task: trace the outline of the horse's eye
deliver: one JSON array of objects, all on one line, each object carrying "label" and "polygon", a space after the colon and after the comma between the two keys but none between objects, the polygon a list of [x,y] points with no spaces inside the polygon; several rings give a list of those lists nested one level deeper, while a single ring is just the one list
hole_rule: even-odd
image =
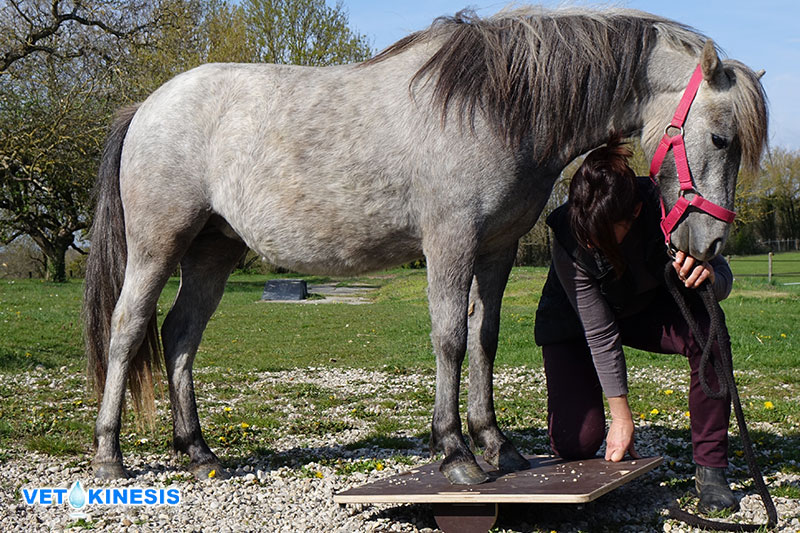
[{"label": "horse's eye", "polygon": [[728,139],[715,134],[711,134],[712,141],[716,148],[721,149],[727,148],[729,144]]}]

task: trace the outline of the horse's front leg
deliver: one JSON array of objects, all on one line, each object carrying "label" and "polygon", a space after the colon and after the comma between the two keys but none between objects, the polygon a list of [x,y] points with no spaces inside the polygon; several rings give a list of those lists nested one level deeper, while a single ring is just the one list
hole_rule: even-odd
[{"label": "horse's front leg", "polygon": [[469,433],[474,443],[484,450],[483,457],[490,464],[504,471],[515,471],[529,468],[530,464],[515,448],[497,426],[493,397],[493,366],[497,350],[502,297],[516,254],[517,247],[516,242],[512,247],[495,254],[480,257],[476,261],[469,302],[469,365],[468,420]]},{"label": "horse's front leg", "polygon": [[474,242],[465,242],[467,250],[455,249],[454,245],[465,240],[463,234],[455,240],[446,237],[446,232],[437,232],[434,242],[425,243],[428,274],[428,296],[432,329],[431,337],[436,359],[436,387],[431,439],[431,452],[442,451],[446,454],[440,470],[452,484],[477,484],[485,481],[489,478],[478,465],[463,436],[459,411],[459,392],[461,368],[466,351],[467,331],[467,304],[475,254],[468,250],[474,248]]}]

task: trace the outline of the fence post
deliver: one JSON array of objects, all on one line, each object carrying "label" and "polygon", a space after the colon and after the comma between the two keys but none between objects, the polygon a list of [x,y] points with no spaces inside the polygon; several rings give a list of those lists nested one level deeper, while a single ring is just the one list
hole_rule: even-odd
[{"label": "fence post", "polygon": [[773,252],[769,252],[768,257],[768,283],[771,283],[772,279],[773,271]]}]

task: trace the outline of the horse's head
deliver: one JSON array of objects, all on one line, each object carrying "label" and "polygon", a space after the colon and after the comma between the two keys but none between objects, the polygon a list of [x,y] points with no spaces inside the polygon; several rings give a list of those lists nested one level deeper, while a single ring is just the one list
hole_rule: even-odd
[{"label": "horse's head", "polygon": [[[659,153],[654,144],[652,134],[645,140],[657,160],[650,172],[657,175],[666,209],[673,220],[664,229],[672,248],[684,251],[701,260],[707,260],[720,253],[729,234],[734,208],[736,182],[741,162],[752,169],[757,167],[767,139],[766,99],[759,78],[764,73],[757,74],[737,61],[720,59],[710,39],[704,46],[695,75],[696,95],[692,102],[690,96],[692,81],[677,107],[673,94],[669,99],[669,112],[678,109],[672,122],[665,121],[661,112],[662,125],[659,129],[649,128],[651,132],[660,131],[661,143],[671,144],[668,154],[665,146],[659,150],[667,155],[660,167],[657,162]],[[687,165],[681,163],[683,149],[684,145]],[[690,106],[680,119],[681,107]]]}]

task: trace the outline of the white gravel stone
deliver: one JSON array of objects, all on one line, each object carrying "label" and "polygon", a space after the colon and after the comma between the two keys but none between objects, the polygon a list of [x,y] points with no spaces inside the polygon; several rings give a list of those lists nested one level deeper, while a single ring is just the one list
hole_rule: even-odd
[{"label": "white gravel stone", "polygon": [[[0,530],[26,532],[51,531],[82,531],[67,506],[26,506],[20,493],[22,487],[68,487],[77,479],[87,487],[177,487],[181,492],[181,503],[174,507],[91,507],[87,521],[93,531],[156,532],[373,532],[430,533],[437,530],[428,505],[337,505],[332,500],[337,492],[396,474],[429,462],[427,444],[416,438],[413,449],[401,450],[372,447],[350,451],[341,446],[369,437],[373,423],[353,417],[353,428],[333,435],[283,435],[269,443],[270,449],[281,458],[283,466],[271,465],[269,457],[243,457],[230,478],[199,481],[183,474],[181,465],[164,455],[139,453],[131,443],[123,444],[126,465],[137,477],[110,482],[93,481],[88,453],[77,461],[20,450],[0,450],[3,460],[0,476]],[[685,450],[690,447],[688,431],[684,431],[679,418],[669,426],[683,430],[672,437],[646,421],[637,421],[637,449],[640,453],[666,455],[663,467],[588,504],[502,507],[496,532],[570,532],[603,530],[625,532],[660,531],[671,533],[700,531],[666,518],[664,511],[681,493],[666,481],[691,479],[692,469],[684,454],[670,458],[665,450]],[[433,373],[409,373],[399,379],[382,371],[313,369],[258,373],[241,394],[250,396],[279,383],[316,384],[342,397],[353,395],[401,399],[413,391],[433,391]],[[501,369],[496,378],[498,401],[521,394],[544,394],[544,376],[540,369]],[[760,523],[767,521],[763,506],[751,487],[734,485],[741,502],[741,510],[727,520]],[[800,530],[800,499],[775,498],[781,520],[777,532],[796,533]],[[352,461],[380,460],[384,469],[340,473],[322,458]],[[630,381],[683,382],[687,375],[666,369],[658,376],[634,368]],[[791,469],[767,472],[769,487],[800,484],[797,464]],[[12,377],[19,384],[27,381],[38,388],[48,386],[53,377],[44,369]],[[238,403],[236,398],[216,402],[206,383],[203,387],[208,410]],[[376,402],[373,418],[413,415],[380,408]],[[293,413],[301,421],[306,410],[293,412],[287,402],[287,421]],[[762,422],[758,429],[775,433],[775,429]],[[524,450],[529,453],[547,453],[545,448]],[[300,468],[323,476],[307,477]],[[341,407],[340,419],[353,407]],[[412,416],[428,418],[427,412]]]}]

